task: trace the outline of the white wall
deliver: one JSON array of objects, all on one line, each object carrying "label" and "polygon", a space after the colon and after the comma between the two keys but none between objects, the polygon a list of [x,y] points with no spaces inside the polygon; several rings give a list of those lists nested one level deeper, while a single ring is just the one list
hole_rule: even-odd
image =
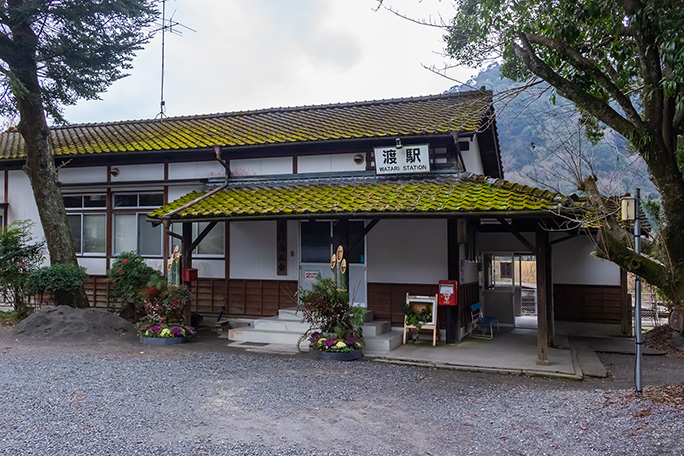
[{"label": "white wall", "polygon": [[225,262],[223,258],[209,259],[201,259],[193,255],[192,267],[198,269],[198,276],[201,278],[225,278]]},{"label": "white wall", "polygon": [[90,182],[101,183],[107,182],[107,166],[91,167],[75,167],[71,168],[67,166],[59,169],[58,172],[58,178],[60,182],[65,184]]},{"label": "white wall", "polygon": [[354,156],[358,154],[342,154],[336,155],[330,154],[328,155],[323,155],[301,156],[297,158],[297,169],[298,173],[303,173],[353,171],[364,171],[366,166],[365,160],[360,164],[354,163]]},{"label": "white wall", "polygon": [[243,279],[290,280],[297,280],[299,267],[298,231],[296,222],[288,222],[288,254],[287,275],[277,275],[276,238],[276,221],[242,221],[230,223],[230,278]]},{"label": "white wall", "polygon": [[44,235],[36,205],[34,200],[33,193],[28,177],[22,170],[14,170],[8,172],[8,183],[9,187],[8,200],[8,213],[7,211],[8,222],[20,220],[30,220],[34,222],[31,232],[35,242],[44,240]]},{"label": "white wall", "polygon": [[598,258],[591,254],[595,247],[591,240],[581,235],[553,245],[552,255],[553,277],[553,282],[561,284],[619,285],[620,285],[620,268],[612,262]]},{"label": "white wall", "polygon": [[409,220],[381,220],[369,233],[367,237],[367,281],[375,283],[414,283],[437,284],[439,280],[446,279],[448,275],[447,252],[447,220],[415,219]]},{"label": "white wall", "polygon": [[107,269],[106,264],[106,258],[93,258],[84,256],[78,258],[78,264],[86,268],[86,273],[93,275],[102,275],[106,274]]},{"label": "white wall", "polygon": [[117,176],[111,175],[111,181],[114,182],[148,181],[155,180],[164,180],[164,164],[148,164],[146,165],[120,165],[112,167],[112,171],[115,167],[119,171]]},{"label": "white wall", "polygon": [[234,176],[253,176],[266,175],[291,174],[293,170],[293,162],[291,157],[277,157],[273,158],[251,159],[231,159],[230,164],[231,174]]},{"label": "white wall", "polygon": [[[460,151],[464,162],[465,170],[472,173],[479,174],[484,174],[484,171],[481,158],[478,140],[474,135],[470,139],[469,150],[465,151]],[[463,138],[459,138],[459,140],[463,140]]]},{"label": "white wall", "polygon": [[169,180],[180,179],[209,178],[219,178],[225,176],[225,170],[221,164],[217,161],[208,161],[204,162],[172,163],[169,164],[168,168]]}]

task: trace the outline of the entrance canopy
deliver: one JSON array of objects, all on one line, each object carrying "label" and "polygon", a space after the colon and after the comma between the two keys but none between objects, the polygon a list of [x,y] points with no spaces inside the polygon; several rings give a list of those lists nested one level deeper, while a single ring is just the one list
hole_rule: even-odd
[{"label": "entrance canopy", "polygon": [[466,216],[543,216],[561,212],[565,198],[559,194],[506,181],[468,173],[433,175],[428,178],[363,176],[344,177],[268,179],[234,181],[210,190],[192,192],[150,213],[149,217],[154,220],[174,222],[206,220],[235,220],[312,217],[327,218],[349,217],[367,218],[419,216],[423,217]]}]

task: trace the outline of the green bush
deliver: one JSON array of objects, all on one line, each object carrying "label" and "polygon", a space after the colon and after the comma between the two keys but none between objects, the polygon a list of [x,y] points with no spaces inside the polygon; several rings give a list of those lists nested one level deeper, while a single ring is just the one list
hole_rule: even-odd
[{"label": "green bush", "polygon": [[12,222],[7,228],[0,230],[0,292],[6,303],[12,304],[16,313],[23,316],[28,313],[28,294],[25,289],[25,283],[33,271],[38,268],[44,257],[44,243],[32,243],[32,238],[30,231],[32,224],[29,220]]},{"label": "green bush", "polygon": [[113,288],[109,295],[110,299],[123,304],[130,303],[141,305],[142,301],[142,292],[147,288],[148,284],[152,279],[161,277],[160,273],[146,264],[143,258],[135,252],[123,252],[116,259],[107,273],[108,278]]},{"label": "green bush", "polygon": [[41,268],[35,271],[30,275],[25,284],[27,293],[34,295],[42,295],[48,292],[54,296],[60,293],[68,299],[70,295],[78,290],[83,284],[87,278],[87,274],[84,268],[77,265],[69,264],[58,264]]}]

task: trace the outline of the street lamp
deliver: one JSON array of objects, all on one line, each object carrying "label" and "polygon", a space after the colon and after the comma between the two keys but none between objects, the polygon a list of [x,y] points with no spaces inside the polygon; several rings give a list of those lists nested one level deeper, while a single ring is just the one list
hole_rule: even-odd
[{"label": "street lamp", "polygon": [[[635,352],[636,356],[635,365],[635,388],[637,396],[643,393],[642,387],[642,366],[641,362],[642,354],[642,333],[641,310],[641,280],[639,276],[635,274]],[[637,255],[640,254],[640,227],[639,218],[640,196],[640,189],[636,188],[636,197],[624,197],[622,200],[622,221],[634,221],[634,250]]]}]

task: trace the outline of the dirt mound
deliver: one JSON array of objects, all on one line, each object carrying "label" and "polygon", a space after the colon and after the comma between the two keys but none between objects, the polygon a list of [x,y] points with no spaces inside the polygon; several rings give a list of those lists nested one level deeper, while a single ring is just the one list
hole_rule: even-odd
[{"label": "dirt mound", "polygon": [[44,337],[65,339],[70,338],[75,340],[80,339],[95,339],[99,340],[118,339],[135,336],[137,330],[131,323],[115,314],[102,309],[78,309],[67,306],[60,306],[55,308],[37,310],[27,318],[15,326],[12,332],[14,336]]},{"label": "dirt mound", "polygon": [[682,349],[678,348],[673,345],[673,339],[677,338],[677,336],[669,325],[661,325],[643,334],[643,341],[646,346],[665,351],[668,355],[680,357],[684,357],[684,352]]}]

